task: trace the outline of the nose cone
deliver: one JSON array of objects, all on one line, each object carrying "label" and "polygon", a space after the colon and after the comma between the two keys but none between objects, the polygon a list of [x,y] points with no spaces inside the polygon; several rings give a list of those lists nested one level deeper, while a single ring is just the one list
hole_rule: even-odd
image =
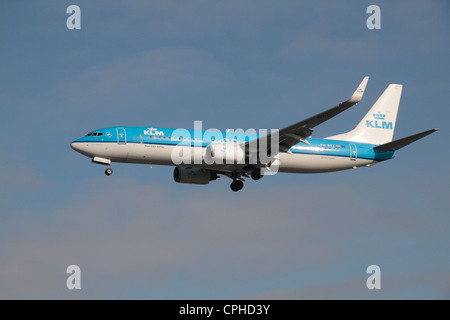
[{"label": "nose cone", "polygon": [[75,142],[72,142],[71,144],[71,148],[76,151],[79,151],[79,147],[76,145],[79,143]]},{"label": "nose cone", "polygon": [[71,148],[76,151],[84,155],[86,155],[87,151],[86,149],[88,148],[85,142],[84,143],[77,140],[76,140],[71,143]]}]

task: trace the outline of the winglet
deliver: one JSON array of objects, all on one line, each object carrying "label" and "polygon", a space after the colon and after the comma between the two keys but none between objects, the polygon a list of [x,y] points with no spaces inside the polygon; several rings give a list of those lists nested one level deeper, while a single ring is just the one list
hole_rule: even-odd
[{"label": "winglet", "polygon": [[362,81],[352,96],[348,101],[349,102],[353,103],[357,103],[362,99],[367,83],[369,79],[369,76],[366,76]]}]

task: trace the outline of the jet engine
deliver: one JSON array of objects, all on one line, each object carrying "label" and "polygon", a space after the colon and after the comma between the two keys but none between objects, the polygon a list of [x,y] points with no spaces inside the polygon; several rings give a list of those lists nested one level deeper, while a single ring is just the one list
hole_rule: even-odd
[{"label": "jet engine", "polygon": [[181,183],[194,184],[208,184],[212,180],[218,179],[216,173],[200,168],[186,167],[176,166],[173,175],[175,182]]}]

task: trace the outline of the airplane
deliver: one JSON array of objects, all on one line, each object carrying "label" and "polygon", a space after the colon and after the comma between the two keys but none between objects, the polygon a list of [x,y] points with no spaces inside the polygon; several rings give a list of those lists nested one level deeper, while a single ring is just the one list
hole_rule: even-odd
[{"label": "airplane", "polygon": [[[360,102],[370,77],[366,76],[349,99],[328,110],[269,134],[259,134],[255,132],[235,132],[229,137],[228,133],[203,131],[155,127],[111,127],[95,130],[71,143],[71,147],[76,151],[92,159],[94,163],[106,165],[105,174],[109,176],[113,172],[111,166],[113,162],[174,166],[173,178],[177,183],[200,184],[207,184],[221,176],[232,178],[231,190],[235,192],[243,189],[245,178],[260,179],[265,175],[271,175],[277,172],[294,173],[317,173],[330,172],[362,167],[370,167],[377,163],[394,158],[398,150],[438,130],[432,129],[397,140],[392,140],[403,86],[399,84],[390,84],[354,129],[348,132],[321,139],[311,137],[314,128]],[[181,162],[173,154],[184,157]]]}]

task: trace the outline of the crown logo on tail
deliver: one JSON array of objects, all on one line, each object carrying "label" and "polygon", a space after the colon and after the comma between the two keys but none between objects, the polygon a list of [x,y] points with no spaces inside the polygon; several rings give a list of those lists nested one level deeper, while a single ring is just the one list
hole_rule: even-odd
[{"label": "crown logo on tail", "polygon": [[377,112],[379,113],[374,113],[373,116],[376,120],[377,119],[384,120],[386,115],[381,113],[382,112]]}]

